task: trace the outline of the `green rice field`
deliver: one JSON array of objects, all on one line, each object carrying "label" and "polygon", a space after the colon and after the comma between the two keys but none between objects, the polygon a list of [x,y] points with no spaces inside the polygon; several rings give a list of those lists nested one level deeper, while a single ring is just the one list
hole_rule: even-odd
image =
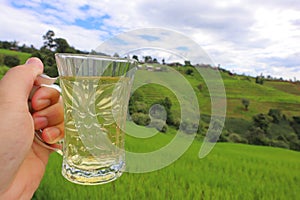
[{"label": "green rice field", "polygon": [[[45,199],[49,200],[72,199],[155,199],[222,199],[226,200],[243,199],[267,199],[299,199],[300,193],[300,152],[298,152],[277,148],[226,143],[218,143],[209,155],[202,159],[197,158],[201,144],[200,140],[195,139],[193,143],[183,156],[170,165],[160,170],[147,173],[136,174],[132,173],[125,173],[117,180],[107,184],[95,186],[83,186],[74,184],[67,181],[61,176],[61,166],[62,158],[58,155],[54,153],[51,155],[46,173],[39,188],[32,199]],[[173,138],[174,134],[163,134],[159,133],[153,137],[146,139],[139,139],[127,136],[126,141],[127,150],[138,152],[154,151],[153,147],[159,148]]]}]

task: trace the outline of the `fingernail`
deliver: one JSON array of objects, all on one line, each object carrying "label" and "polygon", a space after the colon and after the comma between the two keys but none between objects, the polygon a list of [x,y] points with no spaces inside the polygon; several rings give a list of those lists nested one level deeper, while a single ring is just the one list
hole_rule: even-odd
[{"label": "fingernail", "polygon": [[37,105],[36,106],[40,108],[43,108],[49,106],[51,103],[52,102],[48,99],[39,99],[39,101],[38,99],[36,103]]},{"label": "fingernail", "polygon": [[36,130],[42,129],[46,127],[48,125],[48,121],[46,117],[34,117],[34,125]]},{"label": "fingernail", "polygon": [[55,127],[50,127],[52,128],[48,128],[44,129],[43,134],[43,139],[48,143],[52,144],[57,142],[60,138],[59,139],[60,134],[60,130],[59,129]]},{"label": "fingernail", "polygon": [[26,62],[25,64],[37,64],[35,65],[41,68],[43,68],[43,64],[41,60],[39,58],[33,57],[31,58],[29,58]]}]

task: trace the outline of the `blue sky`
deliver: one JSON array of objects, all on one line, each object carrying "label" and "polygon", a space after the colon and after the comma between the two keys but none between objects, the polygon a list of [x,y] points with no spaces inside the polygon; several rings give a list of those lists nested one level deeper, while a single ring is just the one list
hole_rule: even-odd
[{"label": "blue sky", "polygon": [[[289,79],[300,78],[300,5],[297,0],[220,0],[200,1],[196,0],[176,1],[162,0],[158,2],[151,0],[134,0],[130,1],[116,0],[112,1],[106,0],[99,1],[89,0],[36,0],[16,1],[0,0],[1,5],[0,20],[1,27],[0,40],[17,41],[21,44],[32,44],[39,49],[43,43],[42,36],[49,30],[53,30],[57,37],[65,38],[73,46],[82,50],[90,50],[94,49],[103,42],[118,34],[141,28],[152,27],[159,27],[179,32],[194,41],[203,48],[215,63],[234,72],[254,76],[260,74],[269,75]],[[138,38],[154,42],[160,38],[142,33]],[[178,50],[190,50],[181,40],[171,40],[178,45]],[[125,44],[131,41],[122,42]]]}]

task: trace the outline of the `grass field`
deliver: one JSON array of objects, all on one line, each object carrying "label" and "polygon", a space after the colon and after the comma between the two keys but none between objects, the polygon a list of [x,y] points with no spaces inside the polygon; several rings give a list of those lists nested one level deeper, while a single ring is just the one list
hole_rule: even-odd
[{"label": "grass field", "polygon": [[[31,55],[32,54],[20,52],[8,50],[6,49],[0,49],[0,58],[2,54],[3,55],[10,55],[18,57],[20,60],[20,64],[24,64],[26,61]],[[1,66],[0,64],[0,79],[2,78],[5,73],[6,73],[9,68],[6,66]]]},{"label": "grass field", "polygon": [[[170,166],[157,171],[142,174],[124,173],[119,179],[114,182],[103,185],[95,186],[82,186],[71,183],[65,180],[61,175],[61,157],[56,154],[52,154],[43,180],[33,199],[45,199],[49,200],[72,199],[177,199],[221,199],[225,200],[244,199],[268,199],[298,199],[300,194],[299,186],[300,184],[300,153],[292,151],[276,148],[244,145],[240,144],[218,143],[210,154],[202,160],[197,157],[200,148],[201,142],[196,139],[187,152]],[[160,148],[163,141],[168,142],[172,139],[173,134],[161,135],[160,134],[149,140],[146,140],[148,145],[129,136],[126,139],[126,146],[135,148],[135,152],[146,152],[153,151],[154,147]]]},{"label": "grass field", "polygon": [[4,55],[8,55],[17,56],[20,60],[20,64],[24,64],[29,57],[31,57],[31,54],[22,52],[13,51],[5,49],[0,49],[0,56],[1,54]]}]

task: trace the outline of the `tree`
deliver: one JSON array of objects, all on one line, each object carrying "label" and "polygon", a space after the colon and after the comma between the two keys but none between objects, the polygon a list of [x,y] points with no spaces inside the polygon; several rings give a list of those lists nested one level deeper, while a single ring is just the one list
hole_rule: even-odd
[{"label": "tree", "polygon": [[278,124],[280,123],[278,122],[280,122],[282,118],[281,111],[278,109],[270,109],[268,113],[268,115],[272,117],[273,118],[272,122]]},{"label": "tree", "polygon": [[137,61],[139,61],[138,56],[137,55],[133,55],[133,57],[131,57]]},{"label": "tree", "polygon": [[248,99],[242,99],[242,103],[245,108],[246,111],[248,111],[248,109],[250,102]]},{"label": "tree", "polygon": [[192,66],[190,61],[189,60],[185,60],[187,61],[184,61],[186,67],[187,66]]},{"label": "tree", "polygon": [[45,40],[44,43],[44,47],[45,47],[50,50],[51,50],[56,47],[56,43],[54,38],[55,34],[54,31],[50,30],[49,29],[45,35],[43,35],[43,39]]},{"label": "tree", "polygon": [[56,47],[56,52],[59,53],[75,53],[77,52],[75,48],[71,47],[68,43],[66,39],[61,38],[57,38],[55,39]]},{"label": "tree", "polygon": [[185,72],[186,75],[193,75],[194,71],[192,68],[188,68]]},{"label": "tree", "polygon": [[271,121],[269,116],[261,113],[262,114],[260,114],[253,116],[253,120],[254,124],[255,127],[259,127],[260,129],[264,131],[264,133],[268,133],[268,130],[270,125],[270,121]]},{"label": "tree", "polygon": [[264,81],[264,77],[261,75],[259,76],[257,76],[256,79],[256,83],[259,84],[263,85]]},{"label": "tree", "polygon": [[260,127],[256,127],[255,126],[251,127],[247,132],[246,135],[246,139],[247,139],[249,144],[262,145],[267,145],[268,143],[268,139],[265,134],[264,129],[263,131]]},{"label": "tree", "polygon": [[113,56],[114,57],[119,58],[120,57],[119,54],[115,52]]},{"label": "tree", "polygon": [[152,63],[152,57],[150,56],[146,56],[144,57],[145,63]]}]

